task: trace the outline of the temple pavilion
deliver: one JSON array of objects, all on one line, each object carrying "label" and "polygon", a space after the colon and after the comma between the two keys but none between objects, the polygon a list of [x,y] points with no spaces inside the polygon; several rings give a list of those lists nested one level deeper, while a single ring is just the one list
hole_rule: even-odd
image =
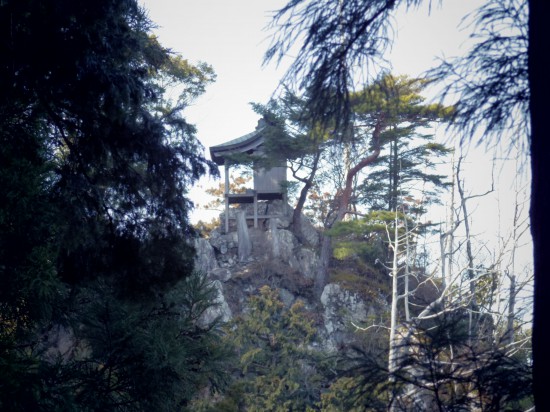
[{"label": "temple pavilion", "polygon": [[257,167],[253,167],[253,189],[248,189],[243,193],[230,193],[229,171],[231,163],[230,156],[240,153],[253,154],[261,156],[267,126],[262,118],[260,119],[256,128],[253,132],[221,144],[210,147],[210,154],[213,161],[220,166],[224,165],[225,177],[225,232],[229,232],[229,222],[230,218],[229,209],[229,204],[253,204],[253,215],[247,215],[245,219],[253,219],[255,228],[258,228],[258,220],[273,217],[266,215],[259,215],[258,210],[258,203],[262,201],[268,201],[279,199],[286,201],[286,192],[284,188],[284,182],[286,182],[286,165],[282,166],[274,167],[268,170]]}]

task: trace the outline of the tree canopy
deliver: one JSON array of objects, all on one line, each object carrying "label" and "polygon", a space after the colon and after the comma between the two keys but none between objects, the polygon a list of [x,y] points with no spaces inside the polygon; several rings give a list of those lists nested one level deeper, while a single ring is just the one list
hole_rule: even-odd
[{"label": "tree canopy", "polygon": [[[202,63],[195,66],[161,46],[150,30],[152,25],[136,1],[5,1],[0,3],[0,165],[0,357],[7,373],[2,372],[0,408],[14,410],[174,410],[183,406],[206,379],[204,372],[215,365],[216,341],[209,341],[213,326],[200,324],[199,317],[212,298],[206,283],[192,280],[194,249],[189,241],[193,234],[187,218],[192,204],[186,196],[189,186],[207,171],[216,171],[205,158],[193,126],[185,121],[181,110],[215,78],[211,67]],[[165,96],[167,84],[182,84],[180,97],[170,102]],[[163,376],[163,387],[145,391],[156,375]],[[193,296],[189,307],[181,299],[182,295]]]}]

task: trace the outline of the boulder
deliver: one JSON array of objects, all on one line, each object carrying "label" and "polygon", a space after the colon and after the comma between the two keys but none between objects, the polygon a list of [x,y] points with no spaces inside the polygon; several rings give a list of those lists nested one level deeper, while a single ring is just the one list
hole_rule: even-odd
[{"label": "boulder", "polygon": [[342,287],[334,282],[326,285],[321,296],[321,303],[324,309],[323,316],[325,330],[328,337],[326,343],[327,350],[334,350],[343,342],[348,342],[352,339],[350,335],[356,330],[353,324],[363,326],[371,314],[372,310],[365,302],[360,295]]},{"label": "boulder", "polygon": [[227,322],[231,320],[233,315],[228,303],[225,298],[224,293],[223,285],[218,279],[212,282],[213,287],[217,290],[218,293],[213,306],[209,307],[203,314],[200,320],[203,325],[208,325],[217,319],[223,322]]},{"label": "boulder", "polygon": [[315,252],[310,249],[301,247],[297,249],[292,257],[289,261],[290,266],[294,269],[298,271],[305,277],[309,279],[314,279],[316,271],[318,267],[319,261],[317,256]]},{"label": "boulder", "polygon": [[193,242],[196,250],[195,265],[195,270],[203,273],[207,273],[219,267],[216,258],[214,249],[208,240],[202,238],[198,238]]}]

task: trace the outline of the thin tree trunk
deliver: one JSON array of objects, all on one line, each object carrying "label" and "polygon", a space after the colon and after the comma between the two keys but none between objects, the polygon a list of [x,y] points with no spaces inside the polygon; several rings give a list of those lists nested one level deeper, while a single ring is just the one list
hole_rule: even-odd
[{"label": "thin tree trunk", "polygon": [[307,242],[302,232],[302,223],[301,225],[302,218],[302,214],[303,208],[307,199],[308,192],[313,185],[313,183],[318,167],[319,162],[321,155],[321,151],[318,151],[315,156],[311,172],[307,178],[301,179],[294,174],[293,175],[295,178],[304,183],[304,185],[301,189],[297,204],[293,212],[293,218],[292,222],[293,224],[294,232],[299,240],[303,243],[307,243]]},{"label": "thin tree trunk", "polygon": [[466,242],[466,253],[468,261],[468,271],[469,285],[471,297],[471,307],[474,308],[477,306],[476,297],[476,289],[474,281],[475,274],[474,271],[474,259],[472,251],[470,226],[469,223],[469,216],[467,208],[467,200],[464,194],[464,190],[460,178],[460,171],[462,156],[458,160],[456,176],[457,187],[460,198],[460,206],[462,209],[465,228]]},{"label": "thin tree trunk", "polygon": [[405,251],[406,255],[405,259],[404,288],[404,303],[405,319],[407,323],[410,321],[409,298],[409,282],[410,260],[411,256],[410,251],[410,241],[408,223],[407,215],[404,214],[405,240]]},{"label": "thin tree trunk", "polygon": [[449,231],[447,242],[448,259],[447,266],[447,270],[446,274],[448,278],[444,280],[445,287],[449,282],[450,284],[453,274],[453,265],[454,243],[454,232],[460,222],[457,218],[455,222],[455,211],[454,207],[455,197],[455,181],[456,175],[454,161],[454,151],[452,157],[452,162],[451,166],[453,175],[452,177],[451,196],[449,214],[449,225],[448,223]]},{"label": "thin tree trunk", "polygon": [[507,274],[510,282],[508,301],[508,305],[507,324],[505,333],[503,339],[503,344],[505,345],[513,343],[514,339],[514,328],[515,312],[516,290],[516,279],[514,274]]},{"label": "thin tree trunk", "polygon": [[[392,281],[392,296],[391,301],[390,324],[389,352],[388,365],[390,388],[394,389],[392,387],[395,382],[395,376],[398,366],[398,350],[399,350],[397,338],[397,325],[398,281],[398,274],[399,270],[398,265],[399,235],[398,229],[397,214],[396,214],[394,233],[395,238],[393,244],[390,238],[390,244],[393,251],[392,272],[391,271]],[[396,410],[397,404],[393,398],[389,410],[394,411]],[[396,396],[395,391],[392,396]]]}]

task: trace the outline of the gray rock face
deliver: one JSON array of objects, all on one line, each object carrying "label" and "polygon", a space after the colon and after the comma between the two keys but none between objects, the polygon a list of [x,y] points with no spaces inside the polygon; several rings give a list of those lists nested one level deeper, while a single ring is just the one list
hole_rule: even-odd
[{"label": "gray rock face", "polygon": [[278,218],[272,218],[269,222],[268,238],[271,242],[271,252],[274,257],[280,257],[280,240],[278,226]]},{"label": "gray rock face", "polygon": [[292,220],[293,209],[286,203],[285,203],[280,200],[275,200],[266,204],[266,215],[278,215],[277,222],[278,227],[286,229],[290,227]]},{"label": "gray rock face", "polygon": [[293,233],[288,230],[282,229],[277,229],[272,237],[277,240],[279,247],[279,252],[278,257],[280,257],[283,261],[288,262],[294,255],[297,241]]},{"label": "gray rock face", "polygon": [[331,350],[335,350],[339,344],[350,339],[349,335],[353,333],[355,329],[353,324],[363,326],[372,310],[358,294],[343,288],[339,284],[331,283],[326,285],[321,296],[321,303],[324,309],[323,317],[325,330],[328,337],[326,344],[326,349]]},{"label": "gray rock face", "polygon": [[289,260],[290,266],[302,273],[304,277],[310,279],[314,279],[316,270],[318,269],[319,260],[315,252],[310,249],[301,247],[297,250],[292,259]]},{"label": "gray rock face", "polygon": [[320,242],[320,237],[319,233],[311,223],[304,215],[300,220],[300,229],[303,237],[309,246],[315,247],[319,246]]},{"label": "gray rock face", "polygon": [[218,268],[218,264],[216,258],[214,249],[210,243],[207,239],[197,238],[194,243],[196,251],[195,266],[195,270],[199,271],[203,273],[208,273],[217,268]]},{"label": "gray rock face", "polygon": [[[291,229],[292,209],[278,200],[261,205],[266,209],[259,212],[264,215],[276,216],[262,221],[258,228],[247,227],[241,211],[240,231],[236,230],[240,225],[233,225],[233,231],[224,235],[218,230],[212,231],[210,238],[197,240],[196,247],[198,254],[196,267],[206,273],[218,291],[217,305],[206,312],[203,321],[207,323],[217,318],[228,322],[232,317],[246,312],[248,300],[251,295],[257,294],[260,287],[266,285],[279,289],[281,300],[287,308],[298,300],[302,300],[314,318],[318,319],[320,340],[315,345],[320,348],[333,351],[339,349],[340,345],[352,342],[357,337],[356,330],[352,323],[365,327],[367,319],[380,311],[381,301],[366,300],[358,293],[347,287],[334,283],[326,285],[319,302],[313,292],[313,283],[319,263],[316,248],[319,244],[319,234],[306,218],[302,219],[302,238],[306,244],[301,243]],[[250,247],[244,257],[241,243],[247,239]],[[239,216],[239,211],[231,210],[233,216]]]},{"label": "gray rock face", "polygon": [[239,262],[244,262],[248,260],[252,251],[252,245],[250,239],[248,228],[244,211],[242,211],[237,214],[237,228],[238,250],[238,254]]},{"label": "gray rock face", "polygon": [[[287,204],[279,200],[276,200],[268,204],[266,214],[278,216],[276,223],[278,228],[285,229],[289,229],[292,223],[293,209]],[[303,214],[300,223],[300,230],[302,235],[308,246],[315,247],[319,245],[320,239],[319,233],[307,218]]]},{"label": "gray rock face", "polygon": [[234,266],[238,259],[237,255],[238,253],[238,237],[237,232],[231,232],[227,234],[220,234],[219,232],[213,231],[209,240],[210,245],[214,248],[218,266],[221,267],[229,267]]},{"label": "gray rock face", "polygon": [[216,268],[209,272],[208,271],[208,275],[209,279],[217,281],[225,282],[231,279],[232,275],[231,271],[227,268]]},{"label": "gray rock face", "polygon": [[218,293],[217,297],[214,301],[215,305],[207,309],[201,318],[201,322],[205,325],[211,324],[214,320],[218,319],[223,322],[227,322],[231,320],[233,315],[228,303],[225,298],[223,284],[219,280],[215,280],[212,284],[214,286]]}]

